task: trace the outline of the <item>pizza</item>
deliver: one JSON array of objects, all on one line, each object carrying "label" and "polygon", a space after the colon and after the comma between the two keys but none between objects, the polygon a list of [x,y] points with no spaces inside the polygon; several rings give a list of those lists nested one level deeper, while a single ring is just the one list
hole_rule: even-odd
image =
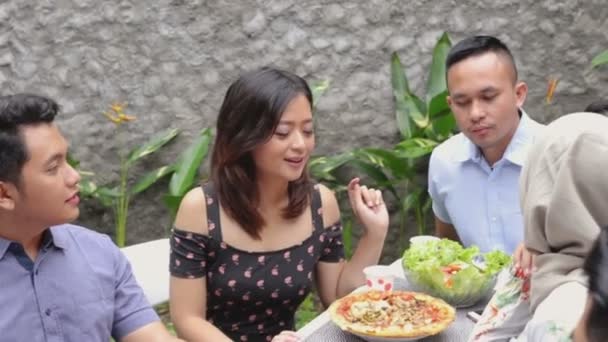
[{"label": "pizza", "polygon": [[455,320],[455,309],[444,301],[422,293],[402,291],[383,292],[379,291],[370,291],[361,293],[355,293],[342,298],[334,302],[329,309],[332,320],[343,330],[352,332],[356,334],[378,337],[392,337],[411,338],[422,337],[436,334],[447,328]]}]

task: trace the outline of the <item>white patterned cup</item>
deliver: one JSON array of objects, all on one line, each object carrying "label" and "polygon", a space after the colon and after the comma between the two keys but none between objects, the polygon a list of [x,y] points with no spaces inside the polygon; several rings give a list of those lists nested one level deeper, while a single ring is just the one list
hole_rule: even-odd
[{"label": "white patterned cup", "polygon": [[394,286],[395,275],[392,270],[390,266],[380,265],[367,266],[363,271],[365,275],[367,288],[373,290],[385,291],[389,291],[393,290]]}]

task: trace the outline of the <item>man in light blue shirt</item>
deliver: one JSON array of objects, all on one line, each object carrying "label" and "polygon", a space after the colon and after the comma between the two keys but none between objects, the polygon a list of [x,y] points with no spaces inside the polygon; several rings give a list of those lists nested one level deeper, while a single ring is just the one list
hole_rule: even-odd
[{"label": "man in light blue shirt", "polygon": [[0,97],[0,290],[0,341],[57,342],[108,342],[111,337],[122,342],[178,341],[167,332],[136,282],[127,259],[108,237],[83,228],[67,224],[78,217],[78,191],[79,175],[66,161],[68,144],[53,121],[58,111],[58,105],[50,99],[34,95],[19,94]]},{"label": "man in light blue shirt", "polygon": [[521,109],[527,95],[527,84],[518,80],[515,62],[508,48],[497,38],[489,36],[475,36],[463,40],[452,47],[446,61],[446,77],[449,94],[448,102],[461,132],[444,142],[432,152],[429,167],[429,192],[433,202],[437,235],[462,242],[466,246],[477,245],[483,252],[498,249],[515,255],[516,262],[521,262],[526,272],[530,271],[533,257],[523,246],[523,221],[519,202],[518,185],[521,168],[531,144],[544,126],[534,121]]}]

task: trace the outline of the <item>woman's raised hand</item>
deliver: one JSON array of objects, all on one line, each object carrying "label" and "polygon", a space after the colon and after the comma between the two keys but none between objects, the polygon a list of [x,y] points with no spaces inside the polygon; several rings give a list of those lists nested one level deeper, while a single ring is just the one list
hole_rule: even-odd
[{"label": "woman's raised hand", "polygon": [[383,237],[386,236],[389,224],[389,215],[380,190],[375,189],[359,184],[360,178],[353,178],[348,185],[348,193],[351,206],[355,215],[365,228],[367,234],[371,234]]}]

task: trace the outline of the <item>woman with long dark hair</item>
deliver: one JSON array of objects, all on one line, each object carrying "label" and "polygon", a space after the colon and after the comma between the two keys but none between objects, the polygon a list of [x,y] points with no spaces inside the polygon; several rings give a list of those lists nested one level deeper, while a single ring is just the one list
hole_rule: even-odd
[{"label": "woman with long dark hair", "polygon": [[351,260],[344,261],[339,209],[333,193],[322,185],[313,183],[308,176],[307,163],[315,145],[311,91],[303,79],[291,73],[271,68],[263,68],[243,75],[229,87],[219,113],[215,142],[212,153],[210,182],[189,192],[181,203],[171,240],[171,315],[179,335],[189,341],[298,341],[294,332],[294,312],[308,294],[314,282],[321,301],[326,305],[364,283],[363,268],[378,262],[388,227],[388,215],[380,191],[360,186],[357,178],[348,184],[349,199],[355,214],[365,229]]}]

